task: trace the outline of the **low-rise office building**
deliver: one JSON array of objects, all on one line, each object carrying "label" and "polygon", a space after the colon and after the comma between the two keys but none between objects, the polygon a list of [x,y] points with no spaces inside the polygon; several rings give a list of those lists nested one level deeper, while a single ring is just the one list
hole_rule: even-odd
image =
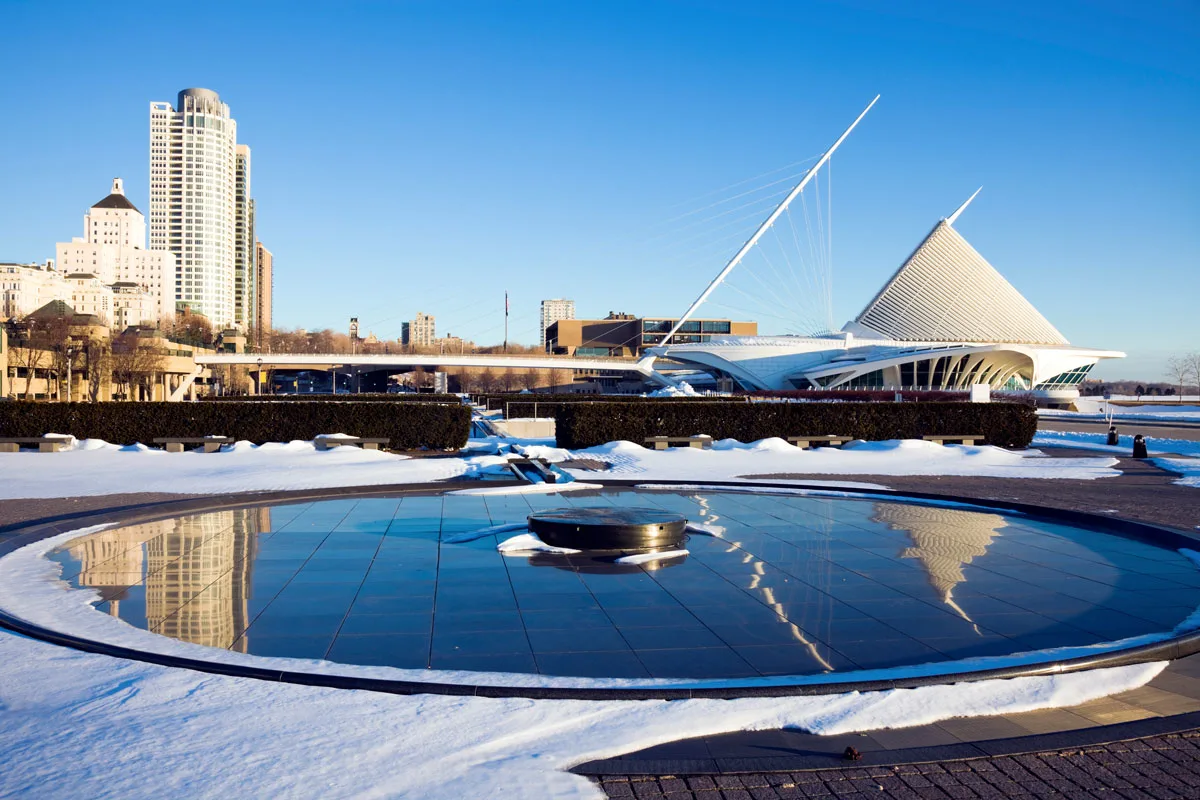
[{"label": "low-rise office building", "polygon": [[[643,355],[647,347],[659,346],[678,318],[653,317],[641,318],[622,313],[610,313],[607,318],[600,320],[563,319],[552,323],[546,330],[546,351],[555,355],[635,357]],[[694,319],[686,321],[672,341],[679,343],[702,343],[721,336],[757,336],[758,322],[723,319]]]}]

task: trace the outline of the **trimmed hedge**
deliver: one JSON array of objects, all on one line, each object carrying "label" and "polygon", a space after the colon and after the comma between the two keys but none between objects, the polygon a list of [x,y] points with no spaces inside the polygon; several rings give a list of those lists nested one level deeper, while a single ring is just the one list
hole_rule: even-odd
[{"label": "trimmed hedge", "polygon": [[470,410],[466,406],[443,403],[292,403],[230,402],[212,403],[162,402],[50,403],[0,402],[0,436],[35,437],[51,432],[104,440],[116,444],[151,443],[155,437],[196,437],[222,435],[258,443],[309,440],[320,434],[341,433],[365,437],[388,437],[390,449],[409,450],[424,448],[442,450],[459,449],[466,445],[470,430]]},{"label": "trimmed hedge", "polygon": [[[502,410],[508,405],[510,409],[518,404],[527,404],[531,406],[536,402],[539,408],[539,415],[548,416],[541,413],[541,408],[566,404],[615,402],[630,403],[660,403],[664,402],[681,403],[748,403],[748,396],[678,397],[667,398],[653,397],[608,395],[580,393],[576,394],[558,393],[533,393],[529,394],[483,395],[475,401],[489,410]],[[511,412],[512,417],[519,416]]]},{"label": "trimmed hedge", "polygon": [[1027,405],[1008,403],[772,403],[732,404],[728,403],[684,404],[667,401],[653,404],[616,402],[564,404],[556,412],[556,438],[558,447],[580,449],[622,439],[641,444],[648,436],[688,436],[702,434],[751,442],[770,437],[813,435],[842,435],[867,440],[918,439],[925,435],[959,435],[982,434],[986,443],[1011,448],[1028,447],[1037,429],[1036,411]]},{"label": "trimmed hedge", "polygon": [[201,402],[406,402],[462,404],[462,397],[453,394],[417,393],[361,393],[335,394],[304,393],[294,394],[239,396],[206,396],[198,398]]},{"label": "trimmed hedge", "polygon": [[801,390],[757,391],[748,393],[751,397],[765,399],[779,399],[820,400],[850,402],[893,402],[895,394],[901,394],[905,402],[965,402],[969,401],[969,392],[949,390],[903,390],[899,389],[875,390],[833,389],[829,390]]}]

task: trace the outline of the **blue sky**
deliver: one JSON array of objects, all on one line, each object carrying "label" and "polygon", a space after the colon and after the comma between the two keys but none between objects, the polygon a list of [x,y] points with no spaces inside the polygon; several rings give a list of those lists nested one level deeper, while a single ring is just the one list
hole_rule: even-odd
[{"label": "blue sky", "polygon": [[85,4],[0,1],[0,26],[10,37],[0,57],[5,123],[0,129],[6,190],[0,197],[0,261],[52,258],[54,243],[81,234],[81,215],[121,175],[132,200],[145,211],[148,195],[148,105],[192,85],[214,89],[228,102],[252,153],[259,236],[276,255],[275,320],[279,326],[345,329],[349,316],[388,338],[419,309],[437,315],[439,331],[497,343],[503,335],[503,292],[511,293],[511,339],[535,342],[539,299],[569,296],[583,317],[621,310],[648,316],[679,314],[730,255],[712,251],[686,265],[663,250],[661,233],[681,211],[703,205],[709,192],[820,153],[877,92],[883,98],[834,159],[833,316],[838,324],[854,316],[932,225],[982,184],[985,189],[956,227],[1075,344],[1126,350],[1130,357],[1097,370],[1104,377],[1158,378],[1166,355],[1200,348],[1200,158],[1200,6],[1193,2],[750,2],[351,2],[329,7],[297,3]]}]

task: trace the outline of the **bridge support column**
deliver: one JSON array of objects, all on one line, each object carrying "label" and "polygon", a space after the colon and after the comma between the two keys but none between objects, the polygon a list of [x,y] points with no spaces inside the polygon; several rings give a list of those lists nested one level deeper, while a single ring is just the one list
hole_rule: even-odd
[{"label": "bridge support column", "polygon": [[203,366],[197,365],[192,372],[185,376],[181,381],[179,385],[166,399],[170,402],[178,402],[183,400],[185,393],[189,395],[189,399],[195,400],[194,380],[201,375],[204,369]]}]

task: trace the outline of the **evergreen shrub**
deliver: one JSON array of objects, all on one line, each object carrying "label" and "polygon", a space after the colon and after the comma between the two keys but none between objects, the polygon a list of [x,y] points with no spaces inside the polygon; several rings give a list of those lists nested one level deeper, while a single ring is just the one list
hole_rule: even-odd
[{"label": "evergreen shrub", "polygon": [[388,437],[388,448],[399,450],[431,449],[440,450],[460,449],[466,444],[470,430],[470,409],[463,405],[405,402],[385,403],[143,402],[67,403],[0,402],[0,437],[37,437],[49,433],[70,434],[80,439],[93,438],[123,445],[138,443],[151,444],[155,437],[179,437],[228,436],[257,443],[313,439],[318,434],[342,433],[363,437]]},{"label": "evergreen shrub", "polygon": [[811,435],[838,435],[873,441],[896,439],[918,439],[926,435],[982,435],[984,443],[1011,448],[1028,447],[1037,429],[1036,411],[1028,405],[1011,403],[752,403],[680,403],[670,400],[653,403],[604,402],[564,404],[555,411],[557,446],[576,450],[623,439],[640,444],[649,436],[686,436],[706,434],[716,439],[732,438],[746,443],[766,438]]}]

